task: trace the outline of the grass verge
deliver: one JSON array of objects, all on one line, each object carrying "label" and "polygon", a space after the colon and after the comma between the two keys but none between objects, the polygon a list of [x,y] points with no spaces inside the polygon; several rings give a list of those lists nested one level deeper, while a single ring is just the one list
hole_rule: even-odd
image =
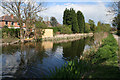
[{"label": "grass verge", "polygon": [[59,68],[61,69],[55,68],[55,70],[51,70],[51,74],[50,78],[68,78],[66,79],[72,78],[76,78],[74,79],[78,78],[82,79],[83,78],[120,78],[119,75],[120,75],[120,71],[118,67],[118,59],[117,55],[118,47],[117,43],[113,36],[110,34],[107,38],[103,39],[102,44],[98,50],[99,51],[95,52],[94,51],[89,54],[89,55],[85,57],[85,59],[78,60],[76,59],[72,61],[68,62],[68,64],[63,65],[63,67]]}]

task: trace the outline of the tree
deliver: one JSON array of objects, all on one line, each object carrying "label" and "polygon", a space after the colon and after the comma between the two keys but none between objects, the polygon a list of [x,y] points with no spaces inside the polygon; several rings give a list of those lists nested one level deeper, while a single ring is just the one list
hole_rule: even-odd
[{"label": "tree", "polygon": [[63,24],[66,25],[68,23],[66,22],[67,20],[66,21],[67,15],[67,8],[66,8],[63,15]]},{"label": "tree", "polygon": [[66,25],[71,25],[72,26],[71,30],[72,28],[73,33],[78,33],[79,31],[78,23],[77,16],[77,15],[74,9],[72,8],[68,9],[66,8],[64,12],[63,19],[63,24]]},{"label": "tree", "polygon": [[99,32],[108,32],[112,29],[111,28],[110,24],[101,23],[99,20],[96,27],[96,30],[94,31]]},{"label": "tree", "polygon": [[112,22],[112,26],[115,28],[117,28],[117,32],[118,30],[117,34],[120,35],[120,14],[119,14],[115,17],[114,18]]},{"label": "tree", "polygon": [[85,33],[89,33],[90,31],[90,27],[89,23],[85,23]]},{"label": "tree", "polygon": [[20,36],[21,42],[25,41],[23,39],[23,33],[24,35],[23,30],[23,26],[22,28],[24,22],[26,25],[26,29],[28,29],[32,26],[30,25],[34,25],[36,18],[37,13],[38,13],[44,10],[43,6],[42,8],[42,4],[40,1],[39,5],[36,1],[32,0],[31,1],[27,0],[24,0],[24,2],[21,0],[8,0],[10,1],[6,1],[2,2],[2,5],[1,5],[4,10],[4,13],[6,10],[7,13],[12,14],[16,17],[15,18],[20,25]]},{"label": "tree", "polygon": [[73,33],[78,33],[79,31],[77,18],[77,14],[76,14],[74,9],[72,7],[71,11],[72,19],[72,29]]},{"label": "tree", "polygon": [[77,19],[79,28],[79,32],[82,33],[86,32],[85,31],[85,22],[84,17],[81,11],[78,11],[77,14]]},{"label": "tree", "polygon": [[116,15],[113,20],[112,23],[112,24],[114,27],[115,29],[117,26],[117,34],[120,35],[120,1],[118,2],[113,2],[111,6],[110,5],[110,10],[108,12],[113,14]]},{"label": "tree", "polygon": [[57,26],[58,23],[55,17],[51,17],[50,22],[53,27]]},{"label": "tree", "polygon": [[108,10],[109,8],[108,12],[111,14],[115,14],[113,15],[118,14],[118,10],[120,9],[120,0],[119,2],[115,1],[111,2],[113,3],[110,3]]},{"label": "tree", "polygon": [[95,24],[93,20],[89,19],[89,23],[91,31],[93,31],[94,33],[95,29]]},{"label": "tree", "polygon": [[99,20],[96,27],[96,30],[94,31],[99,32],[103,31],[102,27],[103,29],[103,27],[101,22]]},{"label": "tree", "polygon": [[66,8],[63,15],[63,24],[66,25],[72,25],[72,12],[71,14],[72,8],[70,8],[70,10]]}]

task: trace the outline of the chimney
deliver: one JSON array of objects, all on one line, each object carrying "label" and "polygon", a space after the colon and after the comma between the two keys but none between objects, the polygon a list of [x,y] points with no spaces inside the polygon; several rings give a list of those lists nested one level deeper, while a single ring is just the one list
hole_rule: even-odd
[{"label": "chimney", "polygon": [[13,14],[12,14],[10,16],[13,20]]}]

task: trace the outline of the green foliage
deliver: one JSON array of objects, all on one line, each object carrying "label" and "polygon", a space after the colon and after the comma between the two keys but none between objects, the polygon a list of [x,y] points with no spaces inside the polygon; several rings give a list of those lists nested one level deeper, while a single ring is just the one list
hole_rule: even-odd
[{"label": "green foliage", "polygon": [[[72,61],[67,62],[69,63],[64,65],[63,66],[61,69],[58,69],[56,66],[55,70],[51,71],[52,74],[53,75],[49,77],[52,78],[63,78],[68,79],[72,78],[77,79],[81,78],[86,72],[90,72],[88,71],[92,69],[90,68],[92,67],[88,66],[89,65],[87,64],[92,65],[88,63],[88,62],[80,60],[79,63],[77,59],[76,59]],[[54,74],[55,73],[57,74]]]},{"label": "green foliage", "polygon": [[89,23],[91,31],[95,32],[95,24],[93,20],[89,19]]},{"label": "green foliage", "polygon": [[47,25],[42,22],[37,21],[35,24],[35,27],[41,29],[43,29],[47,28]]},{"label": "green foliage", "polygon": [[74,9],[72,8],[69,10],[71,11],[72,19],[72,29],[73,33],[78,33],[79,31],[77,18],[77,14],[76,14]]},{"label": "green foliage", "polygon": [[0,29],[0,39],[2,39],[2,29]]},{"label": "green foliage", "polygon": [[81,11],[78,11],[77,14],[77,19],[79,28],[79,32],[82,33],[86,32],[85,31],[85,22],[84,17]]},{"label": "green foliage", "polygon": [[72,33],[71,28],[71,26],[63,25],[60,30],[60,33],[65,34],[71,34]]},{"label": "green foliage", "polygon": [[110,24],[106,24],[102,23],[99,21],[96,27],[95,32],[110,32],[111,28]]},{"label": "green foliage", "polygon": [[50,23],[53,27],[57,26],[58,23],[55,17],[51,17],[50,22]]},{"label": "green foliage", "polygon": [[4,27],[3,29],[2,27],[2,38],[10,37],[14,38],[16,38],[14,37],[19,38],[20,34],[20,29],[17,29]]},{"label": "green foliage", "polygon": [[60,32],[62,34],[68,34],[72,33],[70,24],[69,26],[67,25],[62,25],[64,26],[51,27],[47,28],[49,29],[53,29],[54,34],[57,34],[55,33]]},{"label": "green foliage", "polygon": [[71,10],[67,9],[64,11],[63,20],[63,24],[66,25],[71,25],[72,26],[71,30],[72,28],[73,33],[78,33],[79,31],[77,18],[77,14],[76,14],[74,9],[72,8],[69,9]]},{"label": "green foliage", "polygon": [[63,15],[63,24],[66,25],[72,25],[72,15],[71,10],[70,10],[66,8]]},{"label": "green foliage", "polygon": [[89,33],[91,30],[90,29],[90,25],[87,23],[85,23],[85,33]]},{"label": "green foliage", "polygon": [[112,22],[112,24],[116,29],[117,27],[117,34],[120,35],[120,14],[117,14],[116,18],[115,16]]},{"label": "green foliage", "polygon": [[118,50],[118,46],[116,41],[112,35],[110,34],[107,38],[103,40],[103,44],[102,45],[98,50],[95,55],[93,61],[92,59],[92,63],[101,64],[102,63],[103,64],[104,63],[106,65],[111,65],[112,66],[116,65],[117,67],[117,62],[116,64],[117,59],[117,55],[116,51]]},{"label": "green foliage", "polygon": [[[107,38],[102,41],[103,43],[101,47],[99,48],[97,52],[91,51],[88,57],[84,57],[86,58],[83,60],[78,60],[76,59],[72,61],[70,61],[66,64],[64,64],[59,70],[56,66],[55,70],[51,70],[51,74],[50,78],[63,78],[68,79],[72,78],[76,79],[87,78],[101,78],[99,77],[106,78],[112,78],[110,77],[114,78],[119,77],[120,71],[119,73],[118,68],[115,68],[118,66],[117,57],[116,51],[118,50],[118,46],[116,41],[112,35],[110,34]],[[114,74],[111,74],[112,73]],[[104,76],[101,76],[102,75]]]}]

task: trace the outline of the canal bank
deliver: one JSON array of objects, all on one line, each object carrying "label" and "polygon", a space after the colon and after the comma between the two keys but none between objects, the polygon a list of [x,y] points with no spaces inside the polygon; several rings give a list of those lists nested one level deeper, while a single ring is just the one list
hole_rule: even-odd
[{"label": "canal bank", "polygon": [[118,56],[119,69],[120,69],[120,37],[117,35],[113,34],[113,35],[116,40],[118,44],[119,49],[117,54]]},{"label": "canal bank", "polygon": [[89,53],[87,57],[86,55],[84,59],[76,60],[75,60],[68,62],[68,64],[63,66],[62,68],[54,70],[52,76],[49,77],[54,78],[77,78],[81,79],[88,78],[119,78],[120,73],[118,65],[118,59],[117,55],[118,47],[117,43],[113,36],[110,33],[109,36],[106,38],[102,40],[102,45],[98,48],[97,52],[94,52],[94,50],[90,52],[90,55]]},{"label": "canal bank", "polygon": [[[66,42],[71,41],[78,40],[84,37],[93,36],[93,33],[80,33],[78,34],[64,34],[56,35],[52,37],[48,37],[42,38],[42,41],[52,41],[56,43]],[[13,42],[7,43],[0,43],[0,47],[2,44],[3,46],[6,45],[10,45],[15,44],[20,42],[20,40],[18,40]],[[36,41],[32,38],[28,39],[24,39],[25,44],[27,42],[32,42]]]}]

